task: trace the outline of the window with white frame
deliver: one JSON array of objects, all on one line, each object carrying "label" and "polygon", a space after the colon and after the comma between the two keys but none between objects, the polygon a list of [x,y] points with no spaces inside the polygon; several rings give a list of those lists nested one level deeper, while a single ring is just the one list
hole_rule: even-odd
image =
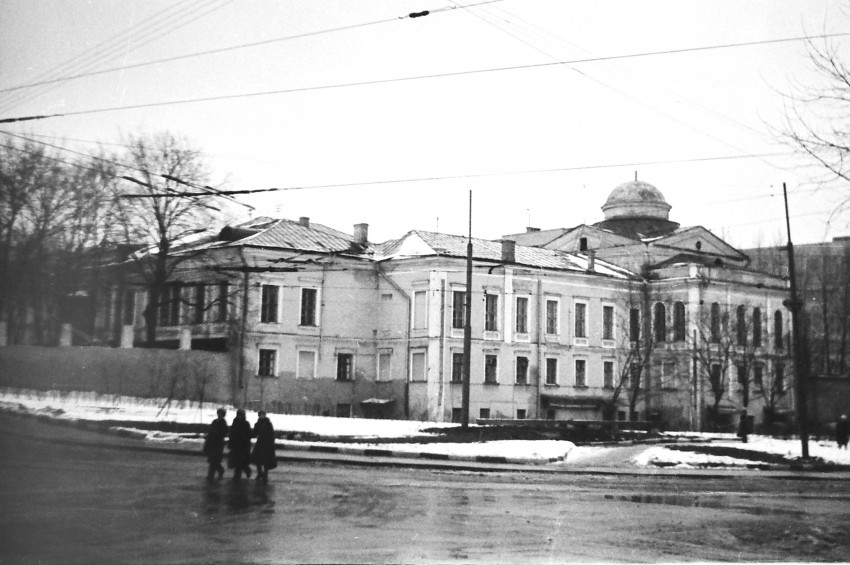
[{"label": "window with white frame", "polygon": [[275,285],[262,285],[261,290],[261,302],[260,323],[277,323],[279,320],[279,294],[280,288]]},{"label": "window with white frame", "polygon": [[560,326],[559,315],[559,300],[554,298],[546,298],[546,335],[558,335]]},{"label": "window with white frame", "polygon": [[552,386],[558,385],[558,358],[545,358],[545,384]]},{"label": "window with white frame", "polygon": [[466,319],[466,292],[456,290],[452,292],[452,329],[462,329],[465,327]]},{"label": "window with white frame", "polygon": [[318,289],[314,288],[301,288],[301,295],[300,326],[318,326]]},{"label": "window with white frame", "polygon": [[587,387],[587,380],[586,369],[587,363],[585,359],[575,359],[575,387]]},{"label": "window with white frame", "polygon": [[350,381],[354,379],[354,353],[341,352],[337,354],[337,372],[336,381]]},{"label": "window with white frame", "polygon": [[413,329],[425,329],[427,326],[427,320],[426,309],[427,295],[426,291],[415,291],[413,294]]},{"label": "window with white frame", "polygon": [[316,368],[317,352],[314,350],[298,350],[297,355],[297,361],[296,374],[298,379],[314,379],[316,375]]},{"label": "window with white frame", "polygon": [[515,318],[516,316],[515,330],[517,334],[528,334],[528,310],[529,300],[527,296],[516,296],[516,311]]},{"label": "window with white frame", "polygon": [[499,328],[498,323],[499,319],[498,315],[499,297],[497,294],[487,293],[485,295],[485,331],[498,331]]},{"label": "window with white frame", "polygon": [[602,311],[603,315],[603,331],[602,340],[611,342],[615,339],[614,328],[614,305],[603,305]]},{"label": "window with white frame", "polygon": [[587,311],[588,305],[584,302],[575,302],[575,313],[574,336],[577,345],[587,345]]},{"label": "window with white frame", "polygon": [[276,376],[277,370],[276,363],[277,365],[277,351],[274,349],[265,349],[261,348],[259,350],[257,375],[261,377],[272,377]]},{"label": "window with white frame", "polygon": [[451,382],[458,383],[462,383],[464,379],[464,354],[461,352],[452,352],[452,363]]},{"label": "window with white frame", "polygon": [[484,384],[497,384],[498,380],[498,356],[495,354],[485,354],[484,375]]},{"label": "window with white frame", "polygon": [[516,377],[515,382],[519,385],[524,385],[528,384],[528,380],[529,358],[526,356],[516,356],[516,371],[515,375]]},{"label": "window with white frame", "polygon": [[391,372],[392,350],[379,350],[378,357],[377,380],[380,381],[388,381],[392,379]]},{"label": "window with white frame", "polygon": [[604,388],[614,388],[614,361],[603,361],[603,384]]},{"label": "window with white frame", "polygon": [[423,382],[427,380],[427,361],[425,349],[420,351],[413,351],[411,354],[410,377],[411,381]]}]

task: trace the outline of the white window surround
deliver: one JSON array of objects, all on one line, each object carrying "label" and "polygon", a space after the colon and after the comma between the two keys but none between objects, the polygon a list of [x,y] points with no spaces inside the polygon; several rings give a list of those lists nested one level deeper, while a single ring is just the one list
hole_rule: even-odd
[{"label": "white window surround", "polygon": [[584,309],[583,324],[583,336],[578,336],[577,327],[576,325],[572,328],[574,335],[574,346],[588,346],[589,342],[588,334],[589,320],[589,302],[585,300],[574,300],[574,324],[579,324],[578,323],[579,317],[578,315],[579,305],[583,305]]},{"label": "white window surround", "polygon": [[[514,301],[515,312],[514,313],[514,333],[518,341],[525,341],[529,339],[530,329],[530,315],[531,296],[528,294],[516,294]],[[518,328],[520,320],[524,320],[524,331],[518,331],[523,328]],[[522,309],[520,306],[521,302],[523,305]]]},{"label": "white window surround", "polygon": [[[544,318],[543,322],[545,335],[550,336],[558,336],[561,332],[561,317],[560,298],[554,296],[546,295],[544,298]],[[550,313],[554,313],[554,319],[550,324]],[[554,304],[554,311],[550,310],[550,302]],[[553,329],[555,331],[549,331]]]},{"label": "white window surround", "polygon": [[413,293],[411,319],[411,330],[427,330],[428,308],[428,295],[427,290],[415,290]]},{"label": "white window surround", "polygon": [[[317,366],[318,351],[314,349],[296,349],[296,378],[305,379],[315,379]],[[310,366],[303,366],[304,362],[309,362]],[[312,355],[312,359],[308,358]]]},{"label": "white window surround", "polygon": [[[322,292],[320,287],[314,286],[303,286],[298,289],[299,310],[298,311],[298,326],[304,328],[308,328],[319,327],[321,324],[321,316]],[[303,310],[303,298],[304,296],[303,289],[311,289],[316,291],[315,297],[314,318],[314,325],[301,325],[301,317]]]},{"label": "white window surround", "polygon": [[[602,316],[603,330],[601,334],[602,336],[602,346],[606,348],[614,348],[616,345],[618,331],[616,322],[617,318],[617,311],[614,303],[604,302],[602,304]],[[608,339],[605,338],[604,325],[605,327],[605,314],[606,308],[610,308],[611,316],[611,337]]]},{"label": "white window surround", "polygon": [[[269,345],[259,344],[257,352],[257,376],[267,378],[272,377],[276,377],[278,373],[279,357],[280,359],[279,349],[277,345]],[[261,368],[263,352],[273,352],[273,360],[269,372],[265,374],[261,372]]]}]

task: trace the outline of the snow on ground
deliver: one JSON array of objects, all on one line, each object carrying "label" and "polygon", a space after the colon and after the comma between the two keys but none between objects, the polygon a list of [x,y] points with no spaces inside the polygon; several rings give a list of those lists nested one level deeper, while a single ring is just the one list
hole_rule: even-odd
[{"label": "snow on ground", "polygon": [[[362,440],[356,447],[388,450],[396,452],[424,452],[449,455],[453,457],[502,456],[512,460],[529,460],[542,462],[560,459],[567,465],[575,463],[592,464],[595,460],[603,461],[617,446],[575,446],[572,442],[555,440],[522,441],[514,440],[468,443],[369,443],[370,438],[420,438],[425,440],[432,435],[425,429],[456,426],[450,423],[269,414],[275,429],[295,433],[311,433],[327,437],[353,437]],[[38,391],[0,388],[0,408],[48,415],[54,418],[72,420],[112,420],[150,422],[206,423],[214,419],[218,405],[183,402],[167,403],[165,399],[147,399],[83,392]],[[644,466],[656,463],[680,467],[721,466],[738,467],[753,463],[747,460],[666,449],[660,445],[649,445],[630,459],[630,465]],[[668,436],[699,441],[710,441],[711,445],[732,447],[781,455],[793,460],[801,455],[801,441],[793,439],[786,440],[754,435],[744,444],[732,434],[701,434],[689,432],[669,432]],[[850,465],[850,451],[837,449],[834,441],[813,441],[809,442],[809,455],[834,463]],[[152,441],[200,441],[193,434],[172,434],[161,432],[137,432]],[[228,422],[236,412],[234,407],[226,406]],[[327,446],[351,447],[350,443],[323,443]],[[256,413],[248,410],[247,419],[252,423],[256,421]],[[296,442],[304,446],[308,442]]]}]

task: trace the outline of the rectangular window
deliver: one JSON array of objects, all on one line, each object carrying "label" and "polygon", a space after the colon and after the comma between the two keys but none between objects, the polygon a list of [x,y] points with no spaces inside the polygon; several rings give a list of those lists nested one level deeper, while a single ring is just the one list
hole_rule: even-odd
[{"label": "rectangular window", "polygon": [[785,387],[784,378],[784,366],[778,363],[775,367],[774,388],[775,392],[779,393],[783,392]]},{"label": "rectangular window", "polygon": [[354,373],[354,355],[350,353],[337,353],[337,375],[336,380],[341,381],[349,381],[353,379]]},{"label": "rectangular window", "polygon": [[122,313],[123,319],[122,321],[123,325],[135,325],[135,292],[130,290],[125,290],[123,296]]},{"label": "rectangular window", "polygon": [[746,369],[745,365],[737,365],[736,368],[737,383],[742,389],[745,385],[747,380]]},{"label": "rectangular window", "polygon": [[279,287],[272,285],[262,285],[261,316],[260,323],[278,323]]},{"label": "rectangular window", "polygon": [[228,300],[228,283],[223,282],[218,284],[218,289],[217,306],[215,312],[215,322],[224,322],[227,320]]},{"label": "rectangular window", "polygon": [[663,362],[661,368],[662,388],[672,389],[676,389],[678,385],[676,373],[676,363],[671,361],[672,362]]},{"label": "rectangular window", "polygon": [[710,367],[710,383],[713,390],[717,391],[721,390],[722,384],[722,369],[720,364],[712,364]]},{"label": "rectangular window", "polygon": [[575,362],[575,387],[587,387],[586,370],[586,360],[581,359],[577,359]]},{"label": "rectangular window", "polygon": [[301,326],[318,326],[317,308],[318,290],[314,288],[301,288],[301,300],[300,323]]},{"label": "rectangular window", "polygon": [[760,308],[754,308],[752,316],[753,330],[753,347],[762,347],[762,317]]},{"label": "rectangular window", "polygon": [[685,306],[683,302],[679,301],[674,303],[673,318],[673,338],[675,342],[683,342],[686,338]]},{"label": "rectangular window", "polygon": [[482,419],[489,419],[490,417],[490,409],[488,408],[481,408],[479,414],[479,418]]},{"label": "rectangular window", "polygon": [[259,359],[258,376],[263,377],[272,377],[276,375],[276,358],[277,354],[276,350],[268,349],[259,349]]},{"label": "rectangular window", "polygon": [[411,354],[411,365],[410,372],[411,370],[410,381],[427,381],[427,372],[426,355],[425,351],[418,351]]},{"label": "rectangular window", "polygon": [[528,384],[528,370],[529,362],[528,357],[522,356],[518,356],[516,359],[516,384],[524,385]]},{"label": "rectangular window", "polygon": [[497,378],[498,360],[497,355],[489,354],[485,354],[485,365],[484,384],[497,384]]},{"label": "rectangular window", "polygon": [[492,294],[485,294],[485,331],[498,331],[498,295]]},{"label": "rectangular window", "polygon": [[528,333],[528,297],[516,297],[516,333],[520,334],[524,334]]},{"label": "rectangular window", "polygon": [[559,320],[558,316],[559,308],[559,301],[550,299],[546,301],[546,334],[551,335],[557,335],[559,332]]},{"label": "rectangular window", "polygon": [[516,414],[516,419],[519,420],[525,420],[527,417],[527,410],[525,409],[517,409]]},{"label": "rectangular window", "polygon": [[392,356],[391,352],[387,351],[385,352],[379,352],[378,359],[378,363],[377,380],[382,381],[387,381],[391,380],[391,362]]},{"label": "rectangular window", "polygon": [[316,360],[317,356],[315,351],[309,350],[299,350],[297,358],[297,378],[304,379],[314,379],[316,372]]},{"label": "rectangular window", "polygon": [[464,354],[455,352],[452,355],[452,364],[451,381],[457,383],[462,383],[464,379],[463,378],[463,368]]},{"label": "rectangular window", "polygon": [[426,303],[427,295],[426,291],[414,291],[413,310],[413,329],[424,329],[427,327],[426,320]]},{"label": "rectangular window", "polygon": [[546,385],[558,385],[558,360],[555,358],[547,358],[545,362],[546,370]]},{"label": "rectangular window", "polygon": [[453,291],[452,296],[452,328],[458,329],[462,329],[465,327],[466,319],[465,309],[466,299],[466,291]]},{"label": "rectangular window", "polygon": [[614,307],[609,305],[603,305],[603,340],[614,340]]},{"label": "rectangular window", "polygon": [[631,308],[629,314],[629,338],[631,342],[635,342],[639,341],[640,337],[640,310],[637,308]]},{"label": "rectangular window", "polygon": [[759,365],[755,365],[753,368],[753,385],[756,387],[763,387],[763,366]]},{"label": "rectangular window", "polygon": [[587,338],[586,314],[587,306],[585,303],[577,303],[575,305],[575,338]]},{"label": "rectangular window", "polygon": [[614,388],[614,362],[610,361],[603,361],[603,386],[606,388]]},{"label": "rectangular window", "polygon": [[158,309],[158,321],[160,326],[175,326],[179,324],[181,289],[180,283],[170,283],[161,288]]},{"label": "rectangular window", "polygon": [[206,306],[206,286],[203,284],[197,284],[194,288],[193,311],[193,318],[192,322],[195,324],[200,324],[204,322]]}]

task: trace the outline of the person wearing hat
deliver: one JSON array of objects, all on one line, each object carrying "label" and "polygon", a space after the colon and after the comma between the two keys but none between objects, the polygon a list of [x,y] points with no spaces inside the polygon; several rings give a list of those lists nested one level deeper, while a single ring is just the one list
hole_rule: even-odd
[{"label": "person wearing hat", "polygon": [[222,464],[225,439],[227,435],[228,426],[225,420],[226,410],[220,407],[217,411],[217,418],[210,424],[204,441],[203,452],[206,455],[208,463],[208,469],[207,480],[213,480],[217,472],[219,480],[223,477],[224,471]]},{"label": "person wearing hat", "polygon": [[848,437],[850,437],[850,422],[846,415],[842,414],[836,424],[836,441],[839,448],[847,449],[848,441]]},{"label": "person wearing hat", "polygon": [[247,479],[251,477],[250,461],[251,451],[251,439],[252,433],[251,426],[247,421],[244,409],[238,409],[235,417],[231,425],[228,440],[229,454],[228,463],[228,467],[234,470],[233,480],[238,481],[241,477],[243,471]]}]

